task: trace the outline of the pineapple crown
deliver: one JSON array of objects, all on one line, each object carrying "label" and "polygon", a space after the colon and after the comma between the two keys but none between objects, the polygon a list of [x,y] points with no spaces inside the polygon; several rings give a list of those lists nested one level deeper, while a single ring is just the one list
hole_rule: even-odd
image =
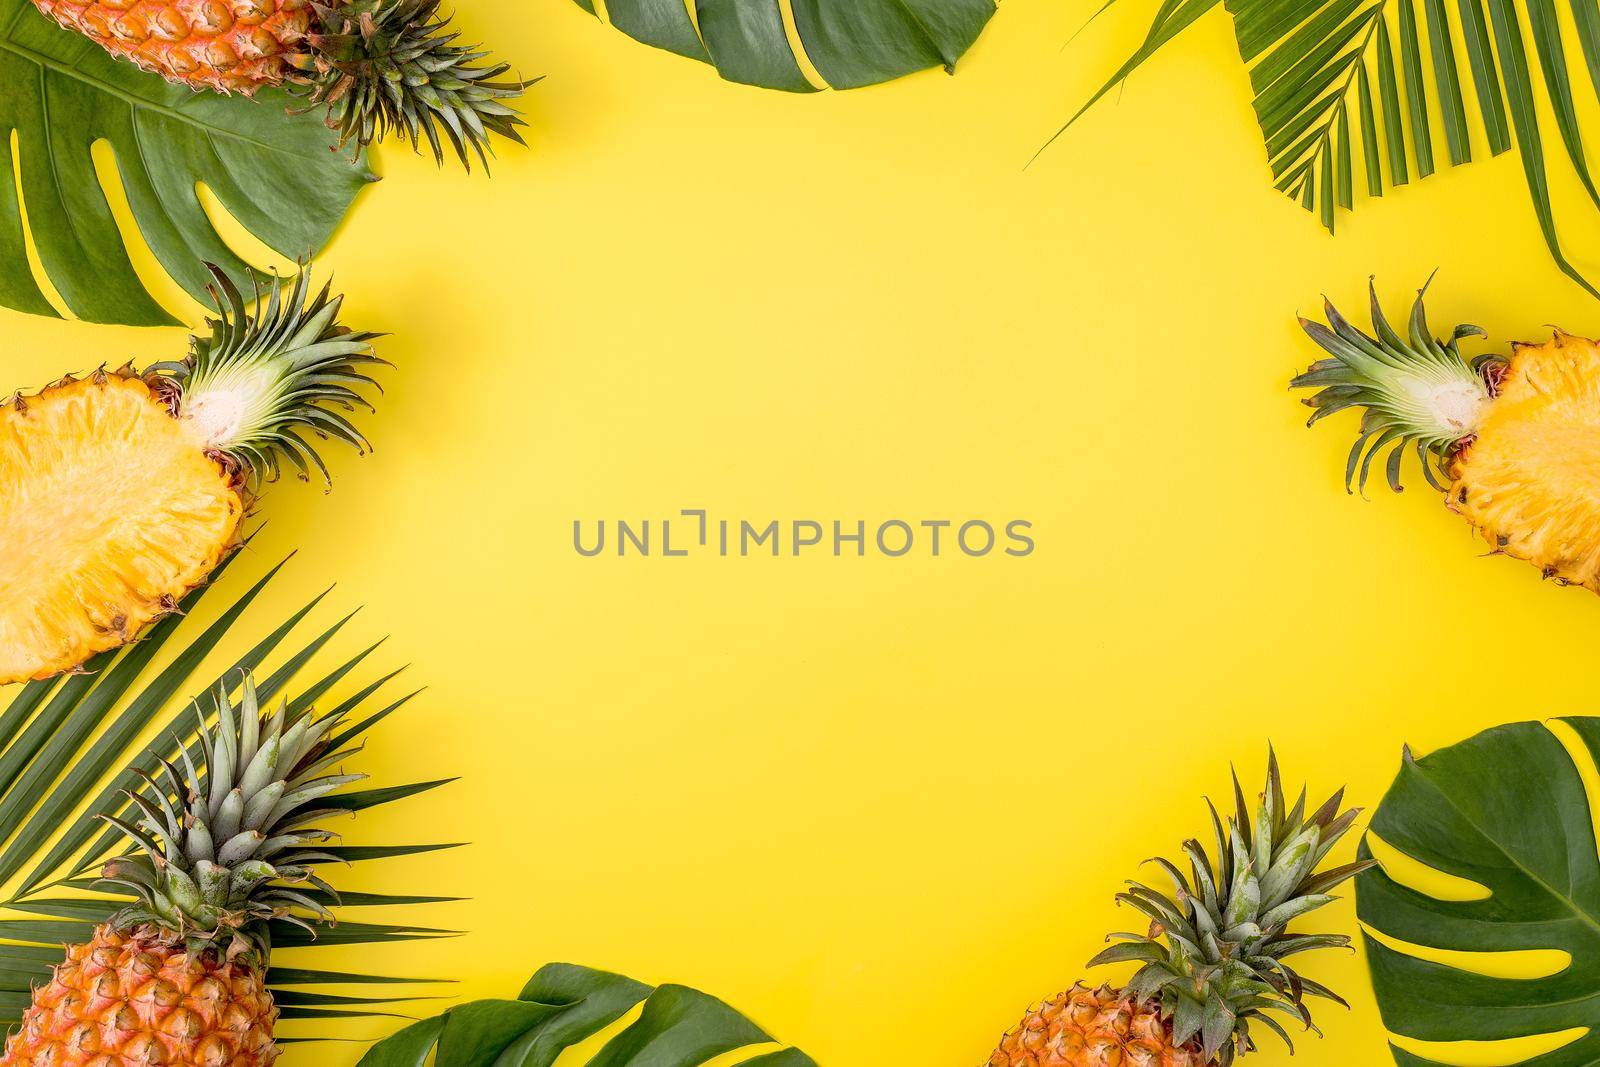
[{"label": "pineapple crown", "polygon": [[175,417],[192,421],[209,451],[228,462],[253,486],[278,478],[281,457],[289,462],[304,481],[313,467],[331,485],[329,470],[304,435],[347,442],[363,452],[371,449],[367,440],[341,412],[373,407],[356,390],[376,383],[367,372],[371,365],[387,363],[373,354],[371,343],[379,334],[350,331],[336,321],[343,300],[326,286],[312,299],[308,266],[293,280],[273,275],[263,291],[257,275],[252,311],[235,283],[218,266],[207,264],[214,282],[208,287],[218,314],[207,322],[209,337],[192,337],[190,355],[182,361],[153,364],[146,372],[154,386],[167,391]]},{"label": "pineapple crown", "polygon": [[1409,339],[1403,338],[1390,326],[1381,309],[1374,287],[1369,280],[1372,325],[1377,337],[1370,337],[1343,318],[1328,300],[1324,302],[1328,325],[1300,318],[1301,327],[1332,357],[1317,361],[1290,382],[1290,387],[1318,390],[1303,402],[1315,410],[1307,425],[1347,408],[1361,407],[1363,415],[1356,441],[1347,459],[1346,486],[1364,491],[1376,456],[1387,448],[1386,479],[1392,490],[1401,492],[1400,467],[1407,448],[1414,449],[1430,486],[1445,492],[1440,476],[1454,450],[1473,435],[1494,394],[1505,361],[1489,354],[1467,360],[1458,349],[1464,336],[1488,336],[1477,325],[1458,325],[1448,340],[1434,339],[1427,324],[1424,302],[1427,285],[1419,291],[1409,319]]},{"label": "pineapple crown", "polygon": [[439,12],[440,0],[312,0],[313,24],[306,38],[307,51],[288,57],[293,69],[287,87],[313,105],[327,108],[326,126],[339,132],[339,144],[364,146],[396,130],[420,150],[424,139],[438,163],[445,161],[442,136],[468,171],[471,165],[468,148],[487,166],[491,133],[524,144],[517,127],[526,125],[508,102],[521,96],[527,84],[519,79],[503,79],[510,65],[484,61],[489,53],[456,43],[460,37]]},{"label": "pineapple crown", "polygon": [[217,721],[208,725],[197,701],[199,766],[186,746],[178,745],[179,763],[160,757],[156,775],[135,770],[145,786],[127,794],[136,813],[131,821],[114,815],[101,816],[135,848],[105,864],[97,887],[109,891],[132,890],[138,901],[112,915],[110,922],[119,930],[153,927],[166,937],[183,938],[191,951],[252,952],[264,963],[270,951],[269,920],[281,920],[309,930],[334,921],[329,906],[340,902],[333,888],[315,874],[316,864],[337,859],[322,847],[337,835],[310,825],[324,817],[352,809],[320,800],[366,775],[336,773],[335,766],[356,749],[345,745],[350,734],[332,734],[345,718],[341,712],[320,716],[285,702],[269,715],[262,715],[252,677],[243,674],[238,709],[230,703],[225,683],[216,690]]},{"label": "pineapple crown", "polygon": [[1135,962],[1142,964],[1123,992],[1142,1004],[1157,1004],[1176,1044],[1197,1047],[1205,1064],[1231,1065],[1238,1056],[1255,1049],[1249,1027],[1257,1021],[1292,1045],[1288,1032],[1272,1013],[1287,1016],[1316,1031],[1304,1000],[1313,996],[1346,1003],[1331,990],[1299,974],[1283,961],[1307,950],[1350,946],[1349,936],[1328,934],[1290,934],[1290,922],[1335,900],[1329,891],[1373,865],[1359,861],[1318,873],[1319,866],[1356,820],[1360,810],[1341,811],[1342,789],[1307,818],[1305,789],[1291,808],[1286,805],[1276,755],[1269,752],[1267,783],[1253,817],[1235,774],[1233,782],[1236,813],[1225,820],[1208,800],[1215,838],[1215,858],[1195,839],[1183,843],[1191,876],[1166,859],[1153,859],[1171,879],[1174,889],[1166,893],[1134,881],[1117,899],[1152,919],[1148,934],[1115,933],[1107,939],[1116,942],[1089,965]]}]

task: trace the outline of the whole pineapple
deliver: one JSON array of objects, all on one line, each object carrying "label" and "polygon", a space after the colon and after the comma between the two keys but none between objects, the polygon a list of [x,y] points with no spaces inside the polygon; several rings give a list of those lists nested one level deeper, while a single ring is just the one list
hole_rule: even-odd
[{"label": "whole pineapple", "polygon": [[355,390],[367,384],[373,334],[349,332],[336,322],[341,300],[325,289],[312,299],[307,273],[292,282],[274,278],[254,313],[227,276],[213,268],[218,316],[182,361],[63,379],[35,395],[18,395],[0,407],[0,660],[0,683],[49,677],[129,641],[154,619],[169,612],[239,544],[239,528],[263,481],[275,478],[283,461],[303,474],[326,469],[304,435],[339,438],[364,449],[366,440],[338,410],[369,405]]},{"label": "whole pineapple", "polygon": [[1286,804],[1276,757],[1269,756],[1267,783],[1253,818],[1235,777],[1236,814],[1225,821],[1211,806],[1215,857],[1193,838],[1183,844],[1191,875],[1166,859],[1155,859],[1175,887],[1166,893],[1134,881],[1117,899],[1151,918],[1149,932],[1111,934],[1115,943],[1088,964],[1139,963],[1136,972],[1124,987],[1077,985],[1034,1008],[1002,1040],[986,1067],[1225,1067],[1255,1048],[1252,1026],[1257,1024],[1289,1041],[1289,1034],[1273,1013],[1312,1028],[1306,997],[1340,998],[1283,961],[1311,949],[1349,946],[1346,935],[1291,933],[1288,928],[1295,919],[1334,900],[1328,893],[1372,864],[1359,861],[1319,873],[1319,866],[1356,820],[1358,810],[1341,812],[1342,789],[1307,818],[1305,790],[1291,809]]},{"label": "whole pineapple", "polygon": [[87,36],[112,54],[179,84],[247,94],[278,85],[327,111],[327,126],[340,132],[340,143],[365,145],[394,130],[420,148],[425,140],[437,160],[445,158],[441,136],[467,166],[469,148],[485,162],[491,133],[522,143],[520,118],[507,102],[522,94],[524,82],[501,79],[510,68],[505,64],[482,65],[485,53],[456,43],[458,36],[439,12],[440,0],[34,0],[36,7],[63,26]]},{"label": "whole pineapple", "polygon": [[1493,354],[1467,359],[1458,350],[1462,338],[1485,334],[1477,326],[1458,325],[1447,341],[1431,336],[1420,291],[1413,306],[1405,338],[1389,325],[1373,290],[1370,298],[1374,338],[1354,327],[1327,303],[1328,326],[1302,319],[1302,327],[1331,356],[1315,363],[1290,384],[1318,390],[1305,402],[1315,409],[1310,423],[1347,408],[1362,408],[1362,421],[1347,463],[1346,488],[1365,488],[1372,466],[1383,452],[1387,483],[1400,492],[1400,466],[1407,451],[1414,451],[1430,484],[1500,553],[1528,561],[1556,581],[1600,591],[1600,344],[1558,331],[1545,344],[1513,344],[1510,358]]},{"label": "whole pineapple", "polygon": [[263,717],[252,682],[245,677],[237,710],[230,705],[225,687],[218,692],[218,721],[201,729],[199,766],[184,752],[179,766],[162,759],[162,771],[131,797],[141,815],[135,824],[107,817],[132,845],[131,853],[104,866],[103,889],[136,895],[138,901],[113,915],[86,944],[69,946],[49,982],[35,990],[20,1029],[8,1039],[0,1067],[268,1067],[278,1056],[273,1033],[279,1014],[265,980],[271,948],[267,923],[275,918],[311,929],[334,920],[325,900],[337,905],[337,895],[315,872],[316,865],[332,858],[322,847],[334,835],[311,824],[332,813],[322,798],[366,776],[337,773],[337,765],[352,752],[334,733],[344,716],[291,711],[287,703]]}]

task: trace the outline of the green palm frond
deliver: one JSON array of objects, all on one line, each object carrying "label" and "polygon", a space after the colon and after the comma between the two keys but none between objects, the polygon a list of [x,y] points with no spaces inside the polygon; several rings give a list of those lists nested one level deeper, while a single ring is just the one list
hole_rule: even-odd
[{"label": "green palm frond", "polygon": [[[1254,93],[1254,104],[1275,185],[1334,230],[1338,209],[1353,208],[1358,187],[1370,196],[1473,160],[1475,141],[1495,156],[1517,147],[1543,238],[1561,271],[1598,297],[1600,293],[1569,260],[1560,244],[1550,186],[1551,155],[1561,154],[1598,210],[1600,198],[1584,149],[1580,96],[1600,95],[1600,0],[1569,0],[1573,32],[1564,26],[1555,0],[1225,0]],[[1145,42],[1056,136],[1159,49],[1223,0],[1164,0]],[[1561,148],[1549,153],[1541,97],[1553,116]]]},{"label": "green palm frond", "polygon": [[[177,759],[181,750],[200,763],[197,719],[215,716],[219,688],[232,693],[246,672],[254,674],[261,701],[286,698],[294,709],[328,705],[354,723],[337,740],[354,742],[415,695],[381,696],[398,671],[372,676],[367,661],[375,644],[329,670],[307,671],[311,660],[349,623],[349,614],[304,637],[299,632],[323,597],[317,597],[276,626],[218,674],[201,676],[200,669],[225,638],[247,627],[252,604],[282,568],[280,563],[236,598],[203,630],[187,618],[217,584],[199,588],[137,643],[95,657],[80,673],[22,686],[0,714],[0,942],[0,1026],[15,1025],[28,1005],[32,987],[47,980],[64,944],[88,940],[96,926],[133,899],[107,892],[95,879],[104,862],[123,851],[124,839],[102,816],[136,820],[138,811],[129,799],[159,767],[158,758]],[[343,922],[314,934],[289,922],[274,920],[270,931],[274,954],[268,978],[284,1019],[336,1019],[389,1013],[383,1007],[410,998],[409,987],[432,979],[285,967],[288,951],[335,945],[407,942],[449,935],[452,931],[405,923]],[[395,802],[448,783],[438,780],[359,790],[325,797],[324,808],[353,812]],[[350,863],[456,847],[436,844],[344,845],[327,849]],[[453,899],[431,895],[342,893],[343,907],[402,907]],[[326,984],[382,986],[371,996],[343,996],[314,990]],[[340,684],[358,687],[335,705],[329,693]],[[144,739],[158,723],[153,750],[143,748]]]}]

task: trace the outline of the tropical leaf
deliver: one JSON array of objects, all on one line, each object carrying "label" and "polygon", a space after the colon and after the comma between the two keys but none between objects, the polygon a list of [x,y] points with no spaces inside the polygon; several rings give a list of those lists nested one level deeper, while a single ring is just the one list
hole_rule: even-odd
[{"label": "tropical leaf", "polygon": [[[956,62],[972,45],[997,9],[994,0],[790,0],[795,27],[803,52],[828,88],[845,89],[875,84],[936,66],[953,72]],[[800,93],[819,90],[807,77],[786,30],[779,0],[693,0],[694,16],[683,0],[607,0],[603,10],[611,25],[643,43],[711,64],[725,80]],[[579,6],[598,15],[594,0],[576,0]]]},{"label": "tropical leaf", "polygon": [[[1226,0],[1241,56],[1247,66],[1273,182],[1334,230],[1338,208],[1352,208],[1358,187],[1371,196],[1474,159],[1474,141],[1496,156],[1517,147],[1538,223],[1552,257],[1563,272],[1594,295],[1600,293],[1566,257],[1559,239],[1549,181],[1548,140],[1540,99],[1550,108],[1566,162],[1598,210],[1600,197],[1584,151],[1579,95],[1600,94],[1600,0],[1569,0],[1575,33],[1564,29],[1554,0]],[[1144,44],[1055,136],[1159,49],[1223,0],[1164,0]],[[1574,67],[1590,89],[1574,89]]]},{"label": "tropical leaf", "polygon": [[309,256],[325,244],[360,188],[375,177],[365,166],[331,150],[337,138],[315,113],[287,114],[288,96],[272,90],[251,98],[192,91],[112,58],[87,38],[64,30],[35,10],[31,0],[0,0],[0,198],[0,305],[40,315],[57,315],[30,270],[25,234],[31,234],[43,272],[73,315],[90,321],[136,325],[173,324],[176,320],[154,300],[141,283],[95,168],[92,146],[107,143],[139,233],[169,275],[202,301],[208,278],[202,263],[218,263],[243,285],[248,267],[226,244],[208,218],[195,186],[202,182],[238,222],[288,259]]},{"label": "tropical leaf", "polygon": [[[327,702],[332,688],[365,673],[373,645],[331,669],[303,678],[310,661],[349,622],[349,615],[307,636],[297,635],[323,597],[317,597],[270,631],[217,675],[201,677],[198,670],[224,638],[244,627],[254,601],[278,573],[281,563],[239,595],[203,631],[186,619],[216,585],[199,588],[136,643],[95,657],[81,673],[22,686],[0,714],[0,883],[7,887],[0,910],[0,1028],[18,1023],[35,985],[46,980],[65,943],[87,940],[95,926],[132,899],[105,892],[94,882],[101,866],[126,844],[101,817],[138,818],[127,793],[141,790],[161,758],[176,759],[181,747],[197,765],[205,765],[197,738],[197,715],[213,717],[219,686],[235,691],[244,671],[254,675],[261,702],[287,698],[296,710]],[[410,924],[343,921],[313,936],[291,922],[272,923],[273,964],[267,978],[286,1018],[322,1019],[391,1013],[381,1007],[410,998],[407,986],[435,980],[284,967],[298,950],[330,945],[403,942],[445,936],[452,931]],[[367,680],[336,706],[356,722],[336,740],[354,741],[408,701],[412,693],[388,699],[379,695],[398,671]],[[354,811],[401,800],[448,783],[438,780],[335,794],[324,799],[327,808]],[[329,849],[351,863],[454,846],[403,844]],[[344,895],[343,907],[390,907],[442,901],[447,897],[384,893]],[[390,986],[399,989],[357,998],[300,989],[325,983]],[[140,740],[159,722],[154,750],[142,750]],[[152,676],[141,682],[164,651],[172,653]]]},{"label": "tropical leaf", "polygon": [[[1370,870],[1357,881],[1358,916],[1367,928],[1405,944],[1470,953],[1559,950],[1572,957],[1560,971],[1538,980],[1496,977],[1414,957],[1367,936],[1366,952],[1384,1022],[1392,1033],[1424,1041],[1490,1041],[1591,1027],[1600,1006],[1600,863],[1590,802],[1580,770],[1562,742],[1544,725],[1526,722],[1496,728],[1415,761],[1408,752],[1398,776],[1375,814],[1370,829],[1381,841],[1423,864],[1470,883],[1444,899],[1403,883],[1387,869]],[[1525,1062],[1531,1067],[1590,1067],[1600,1063],[1600,1031],[1587,1029],[1575,1041]],[[1560,719],[1575,732],[1591,759],[1600,754],[1600,718]],[[1395,1047],[1392,1051],[1401,1067],[1442,1067],[1441,1063]]]},{"label": "tropical leaf", "polygon": [[434,1067],[549,1067],[566,1050],[603,1031],[643,1002],[639,1017],[614,1036],[588,1063],[588,1067],[698,1067],[722,1056],[743,1050],[751,1055],[736,1062],[742,1067],[817,1067],[809,1056],[795,1048],[772,1049],[775,1040],[738,1012],[712,996],[681,985],[651,987],[624,977],[576,965],[552,964],[539,969],[516,1000],[483,1000],[457,1006],[441,1015],[413,1024],[369,1049],[357,1067],[421,1067],[435,1051]]}]

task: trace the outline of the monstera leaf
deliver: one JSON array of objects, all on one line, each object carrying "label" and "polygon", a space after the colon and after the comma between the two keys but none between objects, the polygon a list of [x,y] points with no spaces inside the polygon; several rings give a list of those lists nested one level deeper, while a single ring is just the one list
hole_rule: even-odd
[{"label": "monstera leaf", "polygon": [[107,142],[139,232],[166,271],[188,291],[203,298],[207,261],[222,265],[243,283],[247,266],[224,242],[208,218],[195,187],[202,182],[245,228],[289,259],[304,257],[321,249],[371,172],[332,149],[334,136],[314,114],[286,114],[286,96],[265,91],[253,99],[188,90],[114,59],[86,38],[58,27],[25,0],[0,0],[0,305],[36,314],[56,315],[30,270],[24,231],[31,232],[43,271],[73,315],[90,321],[139,325],[173,324],[175,320],[148,294],[137,275],[96,171],[91,146]]},{"label": "monstera leaf", "polygon": [[[539,969],[516,1000],[484,1000],[461,1005],[442,1015],[416,1023],[370,1049],[357,1067],[420,1067],[436,1052],[433,1067],[550,1067],[564,1051],[604,1030],[643,1002],[641,1014],[588,1061],[588,1067],[698,1067],[716,1060],[744,1067],[816,1067],[814,1060],[796,1048],[761,1049],[775,1042],[752,1022],[716,998],[683,986],[651,987],[621,976],[574,965],[552,964]],[[732,1061],[718,1058],[742,1050],[750,1052]]]},{"label": "monstera leaf", "polygon": [[[1371,196],[1474,159],[1474,140],[1496,156],[1516,146],[1543,239],[1560,270],[1599,297],[1599,291],[1568,261],[1559,240],[1549,184],[1549,156],[1563,156],[1597,210],[1600,194],[1585,155],[1584,130],[1594,116],[1580,97],[1600,95],[1600,5],[1594,0],[1570,0],[1571,30],[1566,28],[1555,0],[1226,0],[1241,57],[1247,66],[1273,183],[1334,229],[1337,208],[1352,208],[1358,186]],[[1168,42],[1224,0],[1164,0],[1144,43],[1089,103],[1099,99]],[[1560,149],[1547,149],[1547,142],[1559,139]]]},{"label": "monstera leaf", "polygon": [[[994,0],[792,0],[794,23],[804,53],[829,88],[842,89],[866,86],[939,65],[951,72],[997,10]],[[793,92],[813,92],[819,88],[808,79],[790,44],[778,0],[693,0],[693,17],[684,0],[607,0],[604,10],[612,25],[638,41],[711,64],[727,80]],[[593,0],[575,0],[582,8],[597,14]]]},{"label": "monstera leaf", "polygon": [[[163,758],[205,763],[196,734],[196,714],[215,715],[218,685],[235,685],[242,672],[254,673],[261,702],[288,696],[297,709],[323,701],[335,686],[364,671],[370,648],[332,669],[301,678],[313,657],[344,627],[349,615],[305,638],[294,637],[321,597],[269,630],[220,673],[196,677],[201,665],[224,637],[240,627],[253,602],[277,573],[276,568],[243,592],[203,631],[185,619],[216,584],[201,587],[136,643],[97,656],[80,673],[19,687],[0,716],[0,883],[12,888],[0,900],[0,1029],[16,1026],[30,1001],[32,987],[46,982],[66,943],[87,942],[95,926],[132,899],[106,894],[94,881],[105,860],[122,853],[126,843],[101,817],[139,818],[125,791],[139,791],[159,765],[139,742],[152,724],[161,723],[156,743]],[[383,1006],[411,998],[404,990],[423,979],[298,967],[297,954],[324,946],[417,941],[449,932],[415,925],[344,920],[313,935],[289,921],[273,920],[270,984],[283,1019],[329,1020],[392,1013]],[[377,695],[398,671],[365,680],[340,705],[354,723],[341,740],[359,738],[403,705],[410,695],[388,700]],[[354,812],[396,802],[447,783],[440,779],[332,794],[324,799],[329,810]],[[350,863],[428,852],[453,845],[409,844],[339,844],[325,850]],[[422,895],[345,893],[342,908],[392,908],[452,899]],[[318,990],[324,984],[376,986],[382,992],[360,997]],[[173,653],[161,668],[150,671],[169,645]]]},{"label": "monstera leaf", "polygon": [[[1477,885],[1444,900],[1401,884],[1380,868],[1358,880],[1358,915],[1368,928],[1411,945],[1478,953],[1557,949],[1572,958],[1560,972],[1537,980],[1494,977],[1418,958],[1366,938],[1368,960],[1384,1022],[1392,1033],[1425,1041],[1491,1041],[1592,1027],[1600,1012],[1600,862],[1590,804],[1583,779],[1564,745],[1543,724],[1519,723],[1494,729],[1416,761],[1407,754],[1398,776],[1372,820],[1371,830],[1387,844],[1435,869]],[[1600,1029],[1589,1029],[1575,1041],[1525,1062],[1531,1067],[1589,1067],[1600,1063]],[[1600,754],[1600,718],[1561,719],[1574,730],[1591,757]],[[1437,1062],[1394,1047],[1400,1067],[1441,1067]]]}]

